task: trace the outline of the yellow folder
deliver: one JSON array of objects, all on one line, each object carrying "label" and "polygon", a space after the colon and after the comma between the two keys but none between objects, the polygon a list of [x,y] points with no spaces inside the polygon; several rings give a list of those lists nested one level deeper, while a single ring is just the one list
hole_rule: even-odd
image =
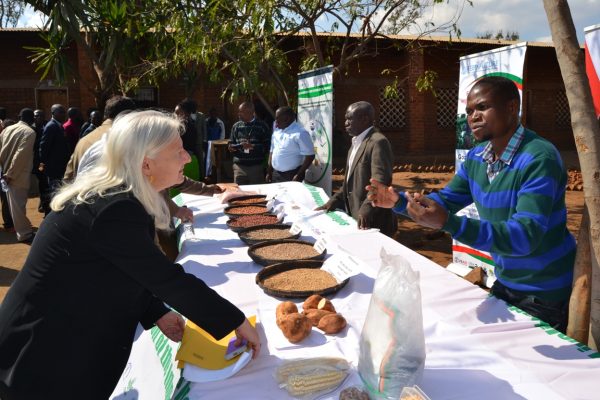
[{"label": "yellow folder", "polygon": [[[225,359],[228,343],[235,335],[235,330],[220,340],[217,340],[204,330],[189,320],[187,320],[181,345],[175,358],[179,361],[179,368],[182,368],[182,363],[185,362],[205,369],[216,370],[222,369],[236,363],[239,355],[230,360]],[[256,326],[256,316],[252,316],[247,318],[252,326]]]}]

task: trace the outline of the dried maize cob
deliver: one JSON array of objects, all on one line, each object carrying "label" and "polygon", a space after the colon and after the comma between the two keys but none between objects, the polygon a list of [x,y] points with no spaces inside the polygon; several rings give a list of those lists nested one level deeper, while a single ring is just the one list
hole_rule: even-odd
[{"label": "dried maize cob", "polygon": [[277,369],[276,379],[280,383],[286,382],[291,375],[300,375],[304,373],[317,373],[329,371],[337,371],[341,370],[344,371],[349,369],[349,364],[345,359],[333,357],[319,357],[315,358],[301,359],[287,361]]},{"label": "dried maize cob", "polygon": [[302,375],[296,375],[290,376],[285,387],[289,394],[295,397],[303,396],[312,393],[320,392],[324,390],[336,388],[346,378],[347,374],[345,371],[341,371],[330,371],[323,373],[317,373]]}]

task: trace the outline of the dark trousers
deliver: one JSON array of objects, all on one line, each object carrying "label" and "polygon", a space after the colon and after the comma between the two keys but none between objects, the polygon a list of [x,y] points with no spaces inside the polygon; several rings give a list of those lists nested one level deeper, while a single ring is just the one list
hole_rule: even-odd
[{"label": "dark trousers", "polygon": [[6,193],[2,190],[0,188],[0,194],[1,210],[4,228],[8,229],[14,227],[14,225],[11,214],[8,199]]},{"label": "dark trousers", "polygon": [[234,182],[239,185],[245,185],[260,184],[264,183],[265,175],[264,168],[262,164],[250,165],[242,165],[233,163],[233,167],[234,177]]},{"label": "dark trousers", "polygon": [[532,295],[526,294],[511,289],[496,280],[491,289],[491,293],[496,297],[505,301],[510,304],[519,308],[534,317],[536,317],[545,322],[550,326],[565,334],[568,322],[568,315],[569,301],[567,300],[560,302],[551,302]]},{"label": "dark trousers", "polygon": [[37,175],[36,176],[38,181],[38,189],[40,198],[40,202],[38,207],[38,211],[47,215],[50,209],[49,204],[51,195],[50,190],[48,183],[48,178],[42,172],[38,172],[33,174]]},{"label": "dark trousers", "polygon": [[47,201],[46,206],[47,208],[43,210],[46,217],[50,212],[51,211],[50,207],[50,203],[56,192],[62,186],[63,182],[61,178],[49,178],[48,176],[47,181],[48,187],[47,192],[47,196],[45,197],[45,201]]},{"label": "dark trousers", "polygon": [[282,172],[277,170],[273,169],[272,177],[272,181],[273,183],[284,182],[292,181],[294,177],[298,172],[300,168],[300,166],[292,170]]}]

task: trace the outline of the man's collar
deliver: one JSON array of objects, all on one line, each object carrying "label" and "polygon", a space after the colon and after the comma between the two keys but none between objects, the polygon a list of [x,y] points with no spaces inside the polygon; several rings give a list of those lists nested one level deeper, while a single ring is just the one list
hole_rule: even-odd
[{"label": "man's collar", "polygon": [[[505,164],[510,165],[513,159],[523,140],[525,132],[523,127],[520,123],[515,132],[511,137],[506,147],[498,159],[502,161]],[[483,149],[483,150],[475,155],[481,156],[486,162],[490,164],[494,162],[494,154],[491,141],[489,141]]]},{"label": "man's collar", "polygon": [[281,130],[285,132],[286,131],[290,128],[295,124],[296,124],[296,121],[292,121],[288,126],[282,129]]},{"label": "man's collar", "polygon": [[352,137],[352,142],[355,143],[359,142],[358,143],[362,142],[368,133],[373,127],[374,126],[371,126],[366,129],[360,134],[356,136]]}]

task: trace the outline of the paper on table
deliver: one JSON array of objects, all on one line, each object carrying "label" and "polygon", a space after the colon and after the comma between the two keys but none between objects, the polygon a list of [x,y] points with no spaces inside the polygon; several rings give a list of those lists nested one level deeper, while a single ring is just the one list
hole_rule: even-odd
[{"label": "paper on table", "polygon": [[338,252],[327,259],[324,263],[321,269],[329,273],[335,277],[337,281],[341,283],[348,278],[357,275],[368,268],[368,267],[365,263],[345,252]]},{"label": "paper on table", "polygon": [[323,253],[323,251],[327,249],[328,245],[328,239],[323,235],[321,236],[320,236],[313,246],[315,250],[319,253]]},{"label": "paper on table", "polygon": [[295,221],[292,225],[292,226],[290,229],[290,233],[295,235],[296,234],[300,233],[302,230],[301,225],[296,222]]}]

